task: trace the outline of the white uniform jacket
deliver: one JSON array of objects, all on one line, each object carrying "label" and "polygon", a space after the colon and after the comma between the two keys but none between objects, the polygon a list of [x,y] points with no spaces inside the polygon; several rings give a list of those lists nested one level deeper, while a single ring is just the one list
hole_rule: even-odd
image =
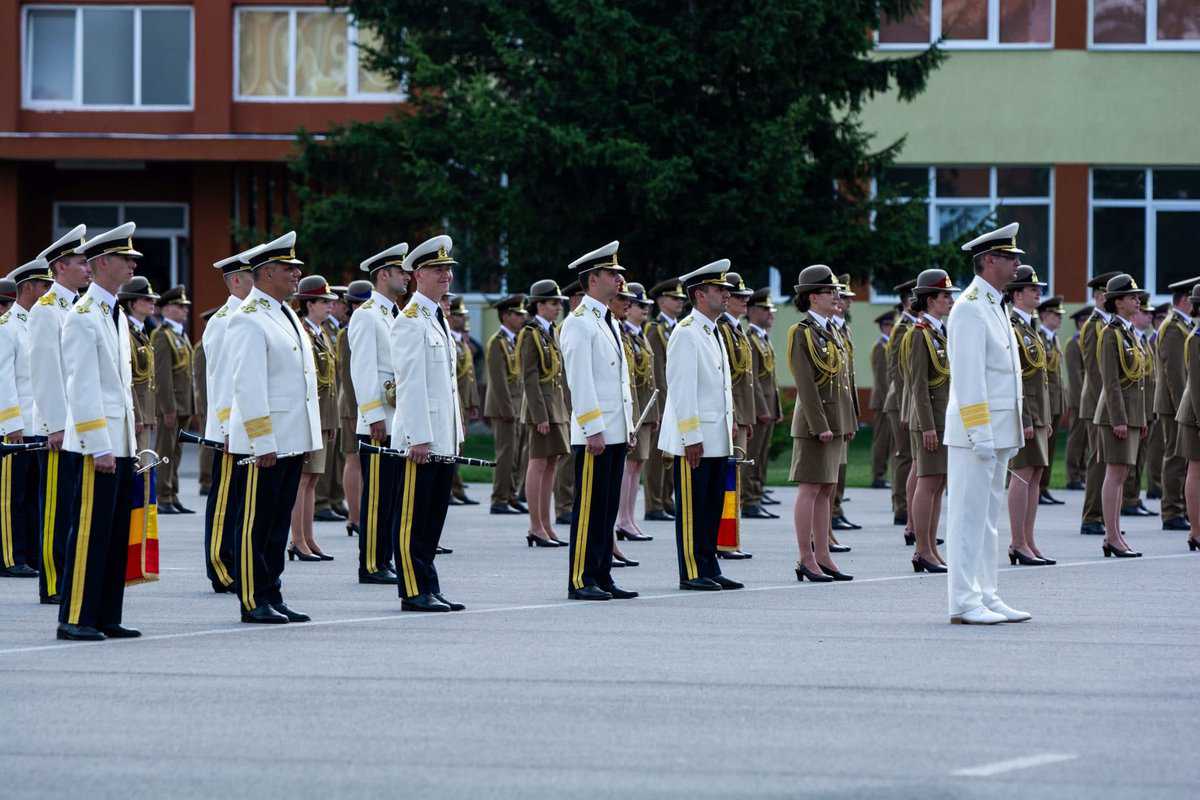
[{"label": "white uniform jacket", "polygon": [[724,457],[732,454],[733,405],[729,362],[714,322],[693,309],[691,314],[677,324],[668,341],[666,370],[667,394],[658,446],[664,452],[677,456],[683,455],[687,445],[703,444],[703,457]]},{"label": "white uniform jacket", "polygon": [[383,420],[390,433],[394,410],[386,398],[386,385],[395,381],[390,344],[391,331],[394,323],[393,315],[394,303],[376,290],[371,298],[362,304],[351,317],[347,332],[350,355],[350,373],[358,405],[356,434],[369,435],[371,424]]},{"label": "white uniform jacket", "polygon": [[605,444],[626,444],[633,425],[632,411],[633,407],[628,368],[616,325],[607,314],[607,307],[586,294],[578,307],[568,315],[561,327],[559,337],[567,381],[573,407],[570,425],[572,445],[586,445],[588,437],[602,432]]},{"label": "white uniform jacket", "polygon": [[33,404],[33,390],[30,370],[28,324],[28,311],[15,303],[0,319],[0,434],[7,435],[19,430],[25,435],[34,435]]},{"label": "white uniform jacket", "polygon": [[227,360],[223,360],[223,345],[229,322],[243,301],[231,295],[221,309],[217,311],[207,323],[202,338],[202,343],[205,359],[205,377],[209,411],[206,417],[205,438],[220,442],[229,432],[229,421],[232,405],[232,383],[233,365]]},{"label": "white uniform jacket", "polygon": [[261,455],[313,452],[322,449],[316,368],[309,337],[302,332],[302,322],[290,308],[255,288],[250,293],[230,320],[222,345],[223,357],[232,369],[232,404],[229,422],[230,449],[233,453]]},{"label": "white uniform jacket", "polygon": [[947,408],[944,443],[949,446],[972,448],[976,444],[988,445],[995,449],[1017,448],[1023,445],[1021,418],[1022,389],[1021,372],[1017,344],[1007,312],[1001,304],[1001,293],[977,275],[954,304],[947,322],[948,348],[951,375],[950,394]]},{"label": "white uniform jacket", "polygon": [[71,452],[94,456],[109,453],[118,458],[136,456],[136,447],[130,342],[127,317],[122,309],[116,321],[112,317],[115,298],[93,282],[70,311],[63,326],[61,348],[66,384],[67,412],[63,448]]},{"label": "white uniform jacket", "polygon": [[42,436],[64,430],[66,422],[66,388],[61,347],[62,330],[76,294],[54,281],[51,287],[32,307],[29,314],[30,367],[34,391],[34,430],[25,433]]},{"label": "white uniform jacket", "polygon": [[[456,352],[448,326],[437,318],[439,305],[419,292],[414,292],[410,301],[391,326],[390,345],[396,382],[396,407],[391,429],[392,448],[406,451],[414,445],[428,444],[435,455],[457,455],[464,437],[457,383]],[[361,307],[354,316],[362,313]]]}]

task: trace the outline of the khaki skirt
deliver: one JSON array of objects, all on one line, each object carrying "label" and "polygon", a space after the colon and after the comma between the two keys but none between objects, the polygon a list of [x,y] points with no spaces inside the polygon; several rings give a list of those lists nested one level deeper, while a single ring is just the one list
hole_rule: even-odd
[{"label": "khaki skirt", "polygon": [[325,430],[321,431],[323,448],[305,454],[302,467],[302,474],[324,474],[326,467],[326,455],[331,451],[334,444],[335,434],[334,430]]},{"label": "khaki skirt", "polygon": [[643,462],[649,458],[652,447],[656,446],[657,436],[655,435],[656,431],[649,423],[644,423],[638,431],[636,446],[627,450],[626,461]]},{"label": "khaki skirt", "polygon": [[923,434],[910,428],[909,433],[909,442],[913,458],[913,464],[917,477],[940,476],[947,474],[948,453],[947,448],[942,442],[944,431],[937,431],[938,437],[938,448],[931,452],[924,447]]},{"label": "khaki skirt", "polygon": [[1179,423],[1177,427],[1178,431],[1175,451],[1174,455],[1189,461],[1200,461],[1200,427],[1187,424]]},{"label": "khaki skirt", "polygon": [[1049,467],[1049,450],[1050,426],[1034,427],[1034,434],[1032,438],[1028,439],[1010,462],[1009,468],[1014,470],[1029,467]]},{"label": "khaki skirt", "polygon": [[529,440],[528,447],[528,457],[532,459],[542,459],[554,456],[564,456],[570,452],[569,441],[569,431],[567,423],[550,423],[549,430],[546,434],[538,433],[536,424],[529,423],[527,427]]},{"label": "khaki skirt", "polygon": [[837,484],[839,469],[845,459],[846,445],[844,437],[836,436],[832,441],[825,443],[816,438],[792,437],[793,445],[789,480],[799,483],[822,484]]},{"label": "khaki skirt", "polygon": [[1129,465],[1135,465],[1141,437],[1141,428],[1129,426],[1127,438],[1120,440],[1113,434],[1112,425],[1096,425],[1100,447],[1099,452],[1101,461],[1106,464]]}]

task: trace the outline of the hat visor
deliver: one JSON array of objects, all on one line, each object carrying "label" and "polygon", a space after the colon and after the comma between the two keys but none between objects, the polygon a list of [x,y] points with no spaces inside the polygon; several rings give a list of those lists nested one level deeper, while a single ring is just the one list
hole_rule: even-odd
[{"label": "hat visor", "polygon": [[[956,286],[952,286],[948,287],[926,287],[914,288],[913,292],[917,294],[927,294],[939,292],[961,292],[963,288]],[[1033,284],[1021,284],[1024,285],[1035,285]]]},{"label": "hat visor", "polygon": [[28,281],[35,280],[51,283],[54,281],[54,277],[47,273],[43,274],[31,274],[20,278],[15,281],[18,286]]},{"label": "hat visor", "polygon": [[793,287],[795,295],[811,293],[820,290],[827,290],[831,289],[836,291],[840,290],[837,284],[823,284],[798,284]]},{"label": "hat visor", "polygon": [[526,297],[526,304],[530,303],[552,301],[569,301],[569,297],[562,295],[538,296],[531,296]]},{"label": "hat visor", "polygon": [[332,293],[313,294],[303,293],[304,294],[298,293],[293,295],[293,298],[299,300],[305,299],[310,300],[329,300],[331,301],[339,299],[338,296]]},{"label": "hat visor", "polygon": [[1004,291],[1013,291],[1029,287],[1046,288],[1049,284],[1042,282],[1017,282],[1005,284]]},{"label": "hat visor", "polygon": [[161,299],[161,295],[150,293],[119,293],[117,296],[118,301],[127,301],[141,299],[149,299],[157,302]]},{"label": "hat visor", "polygon": [[731,295],[737,297],[748,297],[752,296],[754,292],[751,290],[743,290],[734,288],[730,290]]}]

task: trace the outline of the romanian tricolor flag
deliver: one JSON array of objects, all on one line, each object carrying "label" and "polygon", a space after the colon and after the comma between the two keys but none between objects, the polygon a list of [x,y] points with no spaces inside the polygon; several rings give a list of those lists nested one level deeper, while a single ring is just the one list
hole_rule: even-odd
[{"label": "romanian tricolor flag", "polygon": [[156,479],[156,469],[151,469],[141,474],[135,474],[132,487],[132,509],[130,520],[128,552],[125,582],[127,586],[159,580],[159,563]]},{"label": "romanian tricolor flag", "polygon": [[729,458],[724,464],[724,500],[718,532],[717,543],[719,551],[734,551],[740,549],[740,476],[738,466],[735,459]]}]

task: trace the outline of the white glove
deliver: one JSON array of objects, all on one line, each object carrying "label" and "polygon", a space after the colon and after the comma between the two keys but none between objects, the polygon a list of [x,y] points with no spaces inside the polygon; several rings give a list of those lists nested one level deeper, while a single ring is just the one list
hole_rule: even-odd
[{"label": "white glove", "polygon": [[973,442],[972,449],[974,453],[981,461],[986,462],[993,461],[996,457],[996,453],[993,441],[988,441],[982,442]]}]

